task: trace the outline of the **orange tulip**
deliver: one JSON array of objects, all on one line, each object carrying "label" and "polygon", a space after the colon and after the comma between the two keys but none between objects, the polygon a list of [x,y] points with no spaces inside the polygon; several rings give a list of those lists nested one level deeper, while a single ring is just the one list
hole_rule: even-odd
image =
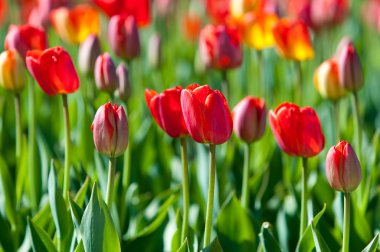
[{"label": "orange tulip", "polygon": [[61,38],[70,43],[79,44],[85,40],[90,34],[98,34],[100,29],[100,23],[99,14],[94,8],[87,5],[79,5],[71,9],[64,7],[59,8],[51,12],[51,21],[53,26],[55,30]]},{"label": "orange tulip", "polygon": [[289,59],[301,61],[311,59],[314,57],[314,51],[311,42],[307,26],[304,22],[300,20],[296,20],[282,19],[275,25],[273,29],[273,33],[278,50],[281,55],[286,58]]},{"label": "orange tulip", "polygon": [[11,49],[5,51],[0,54],[0,86],[9,91],[17,93],[21,91],[24,87],[26,83],[25,65],[23,60],[16,50]]}]

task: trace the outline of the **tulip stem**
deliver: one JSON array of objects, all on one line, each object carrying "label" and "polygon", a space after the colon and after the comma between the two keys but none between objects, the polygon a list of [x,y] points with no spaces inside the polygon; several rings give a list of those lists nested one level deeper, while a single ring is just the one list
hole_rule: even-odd
[{"label": "tulip stem", "polygon": [[230,99],[229,94],[230,96],[229,90],[229,86],[227,74],[227,70],[222,70],[222,88],[224,95],[229,103]]},{"label": "tulip stem", "polygon": [[307,158],[302,158],[302,183],[301,202],[301,213],[300,230],[300,234],[299,236],[301,240],[301,238],[303,234],[306,229],[307,225],[307,179]]},{"label": "tulip stem", "polygon": [[334,127],[334,135],[336,142],[339,142],[340,138],[340,134],[339,117],[339,105],[338,101],[334,101],[333,104],[334,122],[333,129]]},{"label": "tulip stem", "polygon": [[264,69],[263,62],[263,56],[262,51],[258,50],[257,51],[257,57],[258,63],[257,61],[258,67],[257,71],[258,79],[258,95],[262,97],[265,97],[265,88],[263,78],[263,73]]},{"label": "tulip stem", "polygon": [[183,189],[183,219],[182,226],[181,239],[181,243],[185,241],[186,238],[188,233],[188,229],[189,201],[189,182],[188,173],[187,152],[187,148],[186,137],[181,137],[181,151],[182,165],[183,179],[182,183]]},{"label": "tulip stem", "polygon": [[64,117],[65,129],[65,157],[64,174],[63,195],[64,199],[67,200],[69,193],[70,187],[69,189],[70,183],[70,129],[69,112],[67,95],[63,94],[62,96],[63,100]]},{"label": "tulip stem", "polygon": [[215,145],[211,144],[210,145],[210,157],[209,182],[208,197],[207,201],[206,220],[205,226],[204,241],[204,247],[206,247],[210,242],[211,235],[212,219],[213,207],[214,197],[215,177]]},{"label": "tulip stem", "polygon": [[243,174],[242,192],[241,199],[241,203],[243,207],[243,208],[248,209],[249,207],[249,182],[248,184],[249,178],[249,174],[250,156],[251,144],[247,143],[245,147],[245,158]]},{"label": "tulip stem", "polygon": [[31,208],[35,211],[37,210],[39,194],[40,190],[39,189],[39,177],[40,171],[36,163],[36,147],[35,149],[36,143],[36,131],[35,108],[35,95],[34,84],[31,80],[29,84],[28,101],[28,112],[29,116],[28,133],[29,134],[28,141],[28,174],[30,181],[30,186],[29,190],[30,196],[30,204]]},{"label": "tulip stem", "polygon": [[296,83],[297,85],[295,89],[295,95],[294,99],[295,101],[298,105],[302,105],[302,81],[303,83],[302,76],[302,70],[301,61],[296,61],[297,75],[297,81]]},{"label": "tulip stem", "polygon": [[21,157],[21,149],[22,151],[21,145],[22,137],[21,118],[21,105],[20,94],[18,93],[14,95],[15,101],[15,107],[16,133],[16,160],[17,168],[19,168]]},{"label": "tulip stem", "polygon": [[109,209],[111,209],[112,202],[113,196],[114,185],[115,173],[116,158],[112,157],[109,160],[108,178],[107,183],[106,199],[106,203]]},{"label": "tulip stem", "polygon": [[349,239],[350,221],[350,193],[344,193],[344,213],[343,232],[343,237],[342,248],[342,252],[348,252],[349,250]]}]

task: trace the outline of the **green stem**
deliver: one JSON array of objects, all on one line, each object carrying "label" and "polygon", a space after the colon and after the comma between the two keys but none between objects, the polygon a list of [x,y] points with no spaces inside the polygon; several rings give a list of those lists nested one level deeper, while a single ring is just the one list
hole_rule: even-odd
[{"label": "green stem", "polygon": [[343,233],[342,252],[348,252],[349,250],[349,239],[350,221],[350,193],[344,193],[344,214]]},{"label": "green stem", "polygon": [[110,157],[109,162],[108,178],[107,183],[106,199],[106,203],[109,209],[111,209],[112,202],[113,196],[114,185],[115,173],[116,158],[112,157]]},{"label": "green stem", "polygon": [[29,180],[30,186],[29,190],[30,196],[30,205],[33,211],[37,210],[39,194],[40,190],[39,189],[39,177],[40,171],[36,163],[36,130],[35,107],[35,97],[34,82],[30,81],[29,87],[28,98],[28,112],[29,116],[28,131],[28,136],[29,134],[28,141],[28,174],[30,181]]},{"label": "green stem", "polygon": [[307,179],[307,158],[302,158],[302,183],[301,202],[301,212],[300,231],[300,240],[303,234],[306,229],[307,225]]},{"label": "green stem", "polygon": [[302,105],[302,81],[303,83],[302,76],[302,70],[301,61],[296,61],[297,75],[297,81],[296,83],[297,85],[295,89],[295,95],[294,100],[298,105]]},{"label": "green stem", "polygon": [[14,95],[15,101],[15,105],[16,133],[16,160],[17,168],[19,168],[21,156],[21,149],[22,151],[21,144],[22,133],[21,122],[21,105],[20,94],[18,93]]},{"label": "green stem", "polygon": [[222,87],[223,93],[229,103],[230,100],[228,99],[230,99],[229,94],[230,96],[229,87],[229,86],[227,74],[227,70],[222,70]]},{"label": "green stem", "polygon": [[265,88],[263,76],[264,67],[263,66],[263,56],[262,51],[258,50],[257,53],[257,61],[258,59],[257,65],[258,69],[257,70],[258,80],[257,84],[258,88],[258,95],[262,97],[265,97]]},{"label": "green stem", "polygon": [[204,242],[204,247],[208,247],[206,246],[209,245],[211,236],[212,218],[213,206],[214,197],[215,177],[215,145],[211,144],[210,145],[210,160],[209,179],[208,200],[207,200],[206,221],[205,225]]},{"label": "green stem", "polygon": [[248,184],[249,176],[249,172],[250,158],[250,154],[251,144],[247,143],[245,147],[245,158],[243,174],[242,192],[241,199],[241,203],[243,207],[243,208],[248,209],[249,207],[249,182]]},{"label": "green stem", "polygon": [[69,112],[67,95],[63,94],[62,96],[63,100],[64,117],[65,131],[65,154],[64,175],[63,194],[64,200],[65,198],[66,200],[69,195],[70,189],[70,138],[70,129]]},{"label": "green stem", "polygon": [[338,101],[334,101],[333,104],[334,123],[333,127],[334,129],[334,136],[336,143],[339,142],[340,138],[340,134],[339,117],[339,105]]},{"label": "green stem", "polygon": [[188,171],[187,154],[187,150],[186,137],[182,137],[181,140],[181,151],[182,165],[183,179],[182,183],[183,189],[183,220],[182,225],[181,240],[181,244],[186,239],[188,232],[188,226],[189,206],[189,184]]}]

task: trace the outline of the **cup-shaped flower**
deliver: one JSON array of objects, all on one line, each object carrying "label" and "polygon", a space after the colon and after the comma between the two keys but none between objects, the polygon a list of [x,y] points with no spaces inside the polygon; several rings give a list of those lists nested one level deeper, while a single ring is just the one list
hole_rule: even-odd
[{"label": "cup-shaped flower", "polygon": [[83,74],[88,75],[92,75],[94,71],[95,63],[97,58],[101,53],[101,47],[99,39],[96,35],[92,34],[90,34],[81,44],[79,48],[78,57],[78,65],[79,69]]},{"label": "cup-shaped flower", "polygon": [[201,56],[204,63],[207,67],[211,67],[217,69],[225,70],[235,68],[240,66],[242,62],[242,51],[240,45],[240,40],[239,35],[237,29],[230,28],[224,25],[208,25],[202,29],[199,40]]},{"label": "cup-shaped flower", "polygon": [[70,55],[61,47],[54,47],[44,50],[32,50],[27,53],[26,62],[27,67],[32,76],[34,77],[42,89],[47,95],[68,94],[75,92],[79,87],[79,79]]},{"label": "cup-shaped flower", "polygon": [[266,102],[262,99],[249,96],[241,100],[234,108],[232,112],[233,122],[233,126],[235,134],[241,139],[247,143],[251,143],[261,138],[265,130],[266,125],[267,111],[265,103]]},{"label": "cup-shaped flower", "polygon": [[109,102],[100,107],[97,111],[95,115],[94,120],[91,127],[93,134],[94,143],[97,151],[103,154],[113,158],[119,156],[124,153],[127,147],[128,143],[128,122],[126,114],[123,107],[116,104],[113,105]]},{"label": "cup-shaped flower", "polygon": [[316,70],[314,74],[314,83],[317,90],[321,95],[323,97],[333,101],[336,101],[343,97],[347,94],[346,90],[340,85],[339,79],[338,64],[334,59],[330,59],[323,62]]},{"label": "cup-shaped flower", "polygon": [[312,24],[313,28],[316,29],[328,28],[335,25],[339,24],[344,21],[345,18],[348,13],[349,7],[349,2],[346,0],[313,0],[310,4],[310,17]]},{"label": "cup-shaped flower", "polygon": [[117,95],[122,101],[127,102],[131,94],[132,90],[131,86],[130,79],[129,71],[123,63],[120,63],[116,70],[116,74],[118,79]]},{"label": "cup-shaped flower", "polygon": [[96,9],[88,5],[79,5],[71,9],[65,7],[61,7],[52,11],[51,14],[51,21],[54,28],[58,35],[68,43],[79,44],[85,40],[90,34],[98,34],[100,29],[100,21],[99,14]]},{"label": "cup-shaped flower", "polygon": [[137,22],[138,26],[142,27],[148,25],[151,19],[150,8],[150,0],[93,0],[94,3],[100,8],[110,17],[112,17],[116,15],[120,15],[133,16]]},{"label": "cup-shaped flower", "polygon": [[22,57],[24,61],[28,50],[43,50],[47,48],[47,39],[46,35],[44,31],[38,28],[34,27],[30,25],[21,25],[19,26],[15,25],[11,25],[5,38],[5,49],[15,49],[19,53],[21,57]]},{"label": "cup-shaped flower", "polygon": [[139,56],[140,54],[140,41],[138,28],[134,16],[115,15],[110,19],[108,27],[108,40],[110,44],[111,48],[115,53],[119,57],[130,60]]},{"label": "cup-shaped flower", "polygon": [[250,47],[259,50],[274,46],[275,42],[273,34],[273,29],[274,25],[278,22],[278,18],[276,14],[272,13],[260,12],[255,12],[257,13],[252,12],[245,15],[242,21],[242,32],[245,43]]},{"label": "cup-shaped flower", "polygon": [[148,61],[149,65],[153,68],[157,68],[161,65],[162,55],[161,51],[162,49],[162,44],[160,35],[157,32],[150,37],[148,45]]},{"label": "cup-shaped flower", "polygon": [[112,59],[108,53],[104,53],[104,54],[98,56],[95,63],[94,73],[95,77],[95,83],[99,90],[111,93],[113,92],[117,89],[118,85],[118,79],[116,73],[116,68],[114,63]]},{"label": "cup-shaped flower", "polygon": [[206,11],[209,17],[212,19],[213,23],[222,24],[227,22],[230,15],[230,0],[207,0],[205,1],[206,5]]},{"label": "cup-shaped flower", "polygon": [[341,43],[339,44],[336,55],[338,63],[339,73],[339,80],[341,85],[347,90],[353,92],[358,91],[364,84],[362,68],[359,57],[355,48],[352,42],[347,38],[343,38]]},{"label": "cup-shaped flower", "polygon": [[148,89],[145,90],[145,94],[146,102],[148,106],[153,117],[159,126],[170,136],[176,138],[189,134],[184,120],[184,116],[182,112],[181,101],[181,95],[182,87],[175,87],[173,88],[167,89],[163,92],[159,94],[156,91]]},{"label": "cup-shaped flower", "polygon": [[181,106],[186,126],[189,133],[194,140],[200,143],[221,144],[227,141],[231,137],[233,126],[232,117],[226,100],[224,96],[220,91],[211,89],[208,85],[201,86],[194,84],[181,91]]},{"label": "cup-shaped flower", "polygon": [[338,144],[330,148],[326,158],[326,175],[329,182],[331,186],[334,190],[343,191],[341,192],[349,193],[353,191],[357,188],[361,181],[361,166],[359,161],[351,145],[346,141],[340,141]]},{"label": "cup-shaped flower", "polygon": [[324,146],[324,135],[323,135],[319,119],[315,111],[310,107],[301,108],[294,104],[286,102],[284,102],[277,107],[275,111],[271,110],[269,113],[269,121],[272,131],[279,146],[284,152],[291,156],[297,156],[306,158],[315,156],[321,152]]},{"label": "cup-shaped flower", "polygon": [[17,93],[21,91],[24,87],[26,83],[25,66],[24,61],[21,57],[16,50],[12,50],[3,51],[0,55],[0,86],[6,90],[11,91]]},{"label": "cup-shaped flower", "polygon": [[283,57],[288,59],[301,61],[311,59],[314,57],[314,51],[311,42],[310,37],[307,26],[303,21],[299,20],[290,20],[285,18],[279,21],[273,28],[273,33],[278,51]]}]

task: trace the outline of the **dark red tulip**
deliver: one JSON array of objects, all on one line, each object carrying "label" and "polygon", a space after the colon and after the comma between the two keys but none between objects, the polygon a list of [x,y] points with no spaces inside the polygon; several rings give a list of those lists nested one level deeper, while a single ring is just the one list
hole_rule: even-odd
[{"label": "dark red tulip", "polygon": [[15,25],[11,25],[5,38],[5,49],[13,49],[17,50],[24,60],[25,60],[26,55],[29,50],[42,50],[46,49],[47,45],[47,38],[44,30],[34,27],[30,25],[21,25],[19,26]]},{"label": "dark red tulip", "polygon": [[181,97],[181,105],[186,126],[189,133],[194,140],[200,143],[221,144],[227,141],[231,137],[233,125],[231,114],[226,100],[222,93],[217,90],[213,90],[207,85],[200,86],[196,84],[194,84],[182,90]]},{"label": "dark red tulip", "polygon": [[153,90],[145,89],[145,95],[146,101],[149,108],[153,117],[159,126],[170,136],[174,138],[180,137],[188,134],[183,115],[181,105],[181,95],[182,87],[174,87],[166,90],[160,94]]},{"label": "dark red tulip", "polygon": [[79,79],[70,55],[61,47],[56,47],[43,50],[34,50],[28,52],[26,59],[27,68],[45,93],[50,96],[60,94],[69,94],[75,92],[79,87]]},{"label": "dark red tulip", "polygon": [[239,67],[242,61],[242,53],[240,45],[240,40],[238,31],[236,29],[230,28],[224,25],[208,25],[202,29],[199,40],[202,60],[206,66],[224,70]]},{"label": "dark red tulip", "polygon": [[291,156],[308,157],[312,157],[321,152],[324,146],[324,137],[318,117],[315,111],[310,107],[301,108],[294,104],[286,102],[278,106],[275,111],[269,111],[269,121],[272,131],[279,146],[284,152]]}]

